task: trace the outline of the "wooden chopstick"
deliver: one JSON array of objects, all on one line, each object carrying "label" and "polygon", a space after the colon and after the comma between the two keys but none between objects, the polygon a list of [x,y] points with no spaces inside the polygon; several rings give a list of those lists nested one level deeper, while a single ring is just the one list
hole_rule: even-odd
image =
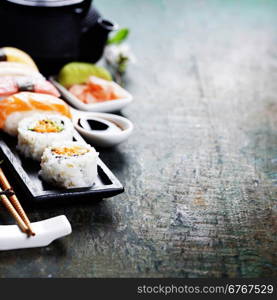
[{"label": "wooden chopstick", "polygon": [[[27,228],[27,233],[31,235],[35,235],[35,234],[32,229],[31,226],[30,220],[28,218],[19,201],[15,194],[14,194],[10,196],[9,195],[10,201],[13,205],[17,213],[25,224]],[[5,190],[12,190],[12,188],[7,179],[2,169],[0,167],[0,183],[4,191]],[[6,204],[8,199],[5,195],[4,197],[2,196],[3,203],[6,205],[5,202]],[[11,213],[17,221],[18,221],[16,217],[11,210],[10,211]],[[9,208],[7,207],[8,206],[6,206],[8,210]]]},{"label": "wooden chopstick", "polygon": [[[22,231],[25,233],[28,233],[28,228],[25,223],[20,216],[7,197],[8,196],[2,195],[0,195],[0,197],[2,200],[2,202],[7,209],[14,218]],[[2,191],[1,187],[0,190],[1,191]]]}]

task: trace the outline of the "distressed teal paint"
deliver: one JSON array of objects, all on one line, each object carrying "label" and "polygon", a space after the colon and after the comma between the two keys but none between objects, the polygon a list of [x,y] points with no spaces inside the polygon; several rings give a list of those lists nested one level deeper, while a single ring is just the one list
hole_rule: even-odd
[{"label": "distressed teal paint", "polygon": [[[65,212],[74,227],[72,235],[46,248],[0,253],[0,277],[45,277],[49,276],[58,277],[272,277],[277,275],[276,262],[277,134],[277,37],[277,1],[235,1],[129,0],[97,0],[96,4],[104,15],[131,29],[130,42],[138,59],[138,63],[129,68],[126,80],[126,86],[134,96],[134,102],[122,112],[135,123],[134,135],[125,143],[112,150],[101,150],[101,156],[123,183],[126,189],[125,194],[94,204],[86,203],[71,205],[67,207],[28,208],[33,221]],[[1,209],[0,220],[12,222]]]}]

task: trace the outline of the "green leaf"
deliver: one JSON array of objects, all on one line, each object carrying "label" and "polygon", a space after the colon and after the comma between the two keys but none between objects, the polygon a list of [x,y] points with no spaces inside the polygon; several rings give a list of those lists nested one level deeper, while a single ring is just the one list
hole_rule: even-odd
[{"label": "green leaf", "polygon": [[129,29],[127,28],[123,28],[119,30],[114,36],[109,39],[107,43],[110,44],[120,44],[122,42],[128,37],[129,33]]}]

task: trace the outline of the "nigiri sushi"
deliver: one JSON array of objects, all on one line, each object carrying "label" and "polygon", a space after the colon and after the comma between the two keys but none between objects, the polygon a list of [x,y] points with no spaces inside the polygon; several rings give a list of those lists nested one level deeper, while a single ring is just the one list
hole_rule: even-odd
[{"label": "nigiri sushi", "polygon": [[1,48],[0,49],[0,61],[15,62],[22,63],[28,65],[34,69],[34,70],[38,71],[38,69],[36,65],[32,59],[28,54],[21,50],[13,47],[3,47]]},{"label": "nigiri sushi", "polygon": [[60,95],[56,88],[48,81],[44,79],[41,79],[30,76],[2,76],[4,77],[0,77],[0,97],[6,97],[12,95],[21,91],[25,91],[34,92],[45,94],[49,94],[54,96],[59,97]]},{"label": "nigiri sushi", "polygon": [[37,93],[27,92],[20,92],[4,99],[0,101],[0,128],[9,134],[15,136],[17,135],[18,123],[24,118],[32,115],[35,113],[54,113],[63,115],[69,118],[71,118],[70,108],[64,101],[54,96],[50,95]]},{"label": "nigiri sushi", "polygon": [[0,78],[3,76],[31,76],[40,78],[44,78],[37,70],[26,64],[15,62],[11,62],[1,61],[0,64]]}]

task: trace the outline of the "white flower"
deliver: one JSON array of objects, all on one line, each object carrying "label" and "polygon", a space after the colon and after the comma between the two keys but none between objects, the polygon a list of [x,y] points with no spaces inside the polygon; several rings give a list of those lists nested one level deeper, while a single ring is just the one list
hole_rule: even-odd
[{"label": "white flower", "polygon": [[104,56],[108,63],[115,67],[116,67],[123,62],[129,61],[127,62],[135,63],[136,61],[136,59],[134,55],[131,50],[129,45],[125,43],[124,43],[116,45],[116,44],[109,45],[105,47]]}]

